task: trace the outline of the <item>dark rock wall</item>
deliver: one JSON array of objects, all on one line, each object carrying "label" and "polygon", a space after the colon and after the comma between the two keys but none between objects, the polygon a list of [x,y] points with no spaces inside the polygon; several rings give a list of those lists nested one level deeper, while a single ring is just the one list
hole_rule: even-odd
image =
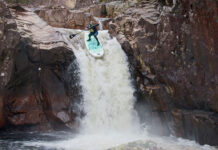
[{"label": "dark rock wall", "polygon": [[15,48],[18,44],[18,42],[20,38],[19,34],[16,33],[16,24],[11,15],[9,11],[4,2],[0,1],[0,128],[4,126],[5,124],[4,110],[4,105],[3,100],[4,100],[3,96],[4,92],[3,90],[9,81],[13,73],[14,67],[14,60],[13,60]]},{"label": "dark rock wall", "polygon": [[[218,99],[217,95],[218,75],[217,73],[218,63],[217,41],[218,37],[218,2],[214,0],[195,0],[191,1],[185,0],[179,0],[170,12],[168,7],[162,7],[162,15],[160,15],[160,21],[156,23],[150,22],[146,19],[146,14],[132,15],[133,16],[124,15],[116,17],[113,22],[109,25],[111,33],[117,36],[122,46],[128,55],[133,72],[137,83],[136,84],[138,91],[138,102],[136,106],[142,119],[152,123],[153,128],[157,125],[163,129],[153,129],[163,134],[172,133],[175,135],[196,140],[202,144],[218,145]],[[151,112],[146,115],[145,111]],[[147,109],[146,111],[143,108]]]},{"label": "dark rock wall", "polygon": [[72,103],[70,99],[71,94],[71,86],[68,82],[64,77],[68,74],[67,69],[71,62],[74,58],[72,52],[67,49],[63,47],[59,47],[49,50],[40,50],[32,47],[32,46],[27,44],[28,42],[24,40],[20,42],[15,57],[15,71],[10,81],[6,87],[4,99],[5,99],[4,104],[6,119],[9,125],[19,126],[26,127],[35,127],[34,129],[41,130],[56,129],[70,127],[70,129],[73,125],[73,116],[71,107]]},{"label": "dark rock wall", "polygon": [[10,78],[13,68],[13,59],[15,48],[18,44],[20,38],[19,34],[15,31],[16,29],[16,24],[11,15],[8,9],[4,3],[2,2],[0,2],[0,89],[5,86],[8,82]]},{"label": "dark rock wall", "polygon": [[0,106],[0,129],[11,128],[9,127],[31,130],[44,130],[46,131],[52,129],[66,129],[73,128],[75,124],[74,125],[75,114],[72,109],[74,100],[78,98],[78,93],[79,89],[74,85],[76,82],[77,76],[72,76],[72,73],[68,72],[69,68],[74,71],[78,68],[76,66],[70,67],[71,62],[76,61],[73,52],[69,49],[63,46],[54,46],[50,49],[41,49],[37,46],[33,47],[33,44],[37,45],[29,38],[21,37],[16,24],[11,15],[8,9],[4,3],[0,0],[0,55],[1,59],[0,64]]}]

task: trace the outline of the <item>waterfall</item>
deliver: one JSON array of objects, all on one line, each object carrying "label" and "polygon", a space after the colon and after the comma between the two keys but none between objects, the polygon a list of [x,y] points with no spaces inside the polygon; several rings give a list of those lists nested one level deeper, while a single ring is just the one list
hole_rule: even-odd
[{"label": "waterfall", "polygon": [[[134,105],[135,99],[133,95],[134,90],[131,84],[130,74],[129,72],[127,58],[116,38],[111,39],[107,31],[100,31],[98,36],[105,52],[103,59],[96,59],[90,56],[85,46],[84,36],[84,32],[78,35],[70,41],[69,35],[76,32],[81,32],[67,29],[57,29],[68,46],[68,47],[72,49],[77,59],[80,70],[80,79],[83,95],[83,99],[79,106],[78,110],[82,110],[86,116],[82,117],[78,116],[77,120],[80,125],[78,134],[61,141],[53,142],[38,141],[25,143],[28,146],[42,146],[50,149],[73,150],[118,150],[118,149],[122,150],[131,149],[130,147],[135,146],[135,149],[146,150],[150,149],[148,146],[154,146],[158,144],[158,147],[162,147],[167,150],[217,150],[213,148],[207,145],[201,146],[192,141],[171,137],[160,137],[147,134],[145,129],[141,128],[137,114],[134,109]],[[120,145],[122,147],[116,147]],[[154,147],[153,149],[159,149]],[[126,144],[128,145],[121,145]]]},{"label": "waterfall", "polygon": [[[109,34],[105,31],[99,33],[99,38],[104,48],[105,54],[103,59],[96,59],[92,57],[79,57],[77,58],[79,62],[81,70],[81,83],[84,90],[84,100],[82,106],[84,111],[86,115],[81,121],[82,129],[85,133],[88,132],[108,131],[109,132],[115,131],[119,131],[123,130],[124,132],[133,131],[135,132],[135,130],[139,124],[137,118],[137,116],[133,108],[134,104],[134,98],[133,94],[134,90],[132,86],[131,87],[130,74],[128,68],[127,58],[116,39],[110,39]],[[87,50],[81,49],[79,51],[85,51]]]},{"label": "waterfall", "polygon": [[105,21],[109,20],[109,18],[102,18],[94,17],[95,21],[97,21],[99,25],[99,29],[102,30],[103,30],[103,24],[101,24]]},{"label": "waterfall", "polygon": [[[72,48],[77,59],[79,65],[80,71],[80,76],[81,85],[83,89],[83,100],[80,106],[83,111],[86,115],[82,118],[78,118],[80,126],[80,133],[79,137],[74,139],[72,142],[73,143],[79,140],[92,137],[89,142],[93,140],[93,144],[100,140],[103,145],[98,145],[94,150],[106,148],[127,142],[132,141],[137,139],[137,136],[126,136],[129,135],[135,135],[139,130],[139,120],[137,114],[134,109],[134,105],[135,99],[133,95],[134,89],[131,84],[130,74],[128,66],[127,57],[115,37],[111,39],[107,31],[100,31],[98,36],[100,41],[103,46],[105,53],[104,57],[101,59],[97,59],[89,55],[85,46],[84,39],[84,33],[80,34],[71,40],[67,36],[63,36],[63,37],[68,46]],[[63,35],[70,35],[70,30],[59,30]],[[86,148],[84,145],[84,150],[85,150],[89,147],[88,144]]]}]

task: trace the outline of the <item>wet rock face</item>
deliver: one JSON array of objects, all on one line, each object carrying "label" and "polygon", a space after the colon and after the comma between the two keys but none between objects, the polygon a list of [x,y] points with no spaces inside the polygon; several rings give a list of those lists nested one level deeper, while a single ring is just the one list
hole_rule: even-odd
[{"label": "wet rock face", "polygon": [[12,78],[7,86],[7,91],[4,97],[5,101],[4,102],[5,108],[6,118],[9,124],[17,126],[23,126],[25,129],[25,125],[30,125],[36,127],[32,129],[42,130],[55,129],[70,127],[74,126],[73,125],[73,118],[72,114],[71,105],[72,101],[70,100],[69,85],[64,77],[67,75],[67,68],[73,59],[72,52],[67,49],[63,47],[58,47],[50,50],[49,52],[44,50],[38,50],[28,45],[26,45],[26,41],[20,43],[18,50],[15,57],[15,66],[16,70]]},{"label": "wet rock face", "polygon": [[0,127],[1,129],[4,125],[4,121],[5,117],[4,119],[3,108],[3,99],[1,95],[0,97]]},{"label": "wet rock face", "polygon": [[[217,114],[218,110],[217,83],[218,73],[216,68],[218,68],[217,41],[218,37],[217,18],[218,13],[217,9],[218,1],[196,0],[193,1],[181,0],[176,3],[163,6],[167,3],[153,3],[140,5],[142,7],[129,8],[124,14],[117,17],[109,24],[111,34],[116,36],[129,57],[131,66],[130,68],[134,73],[135,78],[137,82],[137,87],[139,93],[138,104],[135,106],[140,109],[139,113],[141,114],[142,120],[146,118],[155,125],[161,124],[162,129],[157,132],[162,133],[174,133],[175,135],[196,140],[202,144],[218,145],[217,141],[218,129],[217,122],[218,118]],[[141,105],[145,105],[147,110],[150,110],[149,115],[145,116],[145,111],[143,111]]]},{"label": "wet rock face", "polygon": [[0,89],[2,89],[8,82],[10,78],[12,72],[13,66],[13,61],[12,57],[13,57],[16,45],[17,45],[20,38],[19,34],[18,34],[15,32],[16,28],[16,24],[11,15],[9,12],[8,8],[6,6],[3,2],[0,2],[0,46],[1,44],[0,49]]},{"label": "wet rock face", "polygon": [[11,15],[9,11],[4,2],[0,1],[0,128],[4,126],[5,124],[4,108],[4,104],[3,102],[4,98],[3,96],[4,92],[3,90],[9,81],[13,72],[14,67],[13,66],[14,62],[13,58],[16,45],[17,45],[20,38],[20,36],[15,32],[16,28],[16,24]]},{"label": "wet rock face", "polygon": [[[73,128],[75,117],[72,108],[73,100],[76,99],[75,93],[78,89],[74,86],[71,85],[76,83],[74,77],[69,74],[68,70],[72,61],[75,61],[75,57],[70,49],[66,47],[59,34],[45,23],[39,19],[37,15],[24,9],[20,9],[21,7],[12,5],[10,11],[2,1],[0,3],[0,29],[2,36],[0,39],[0,55],[1,59],[0,64],[1,71],[0,82],[0,129],[10,127],[31,130],[41,130],[45,131],[53,129],[66,129]],[[74,72],[76,68],[74,65]]]}]

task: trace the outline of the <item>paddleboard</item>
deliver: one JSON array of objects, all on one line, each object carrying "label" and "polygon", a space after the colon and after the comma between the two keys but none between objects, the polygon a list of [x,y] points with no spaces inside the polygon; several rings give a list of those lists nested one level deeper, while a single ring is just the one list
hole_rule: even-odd
[{"label": "paddleboard", "polygon": [[94,57],[99,58],[103,56],[104,55],[104,51],[102,46],[101,43],[98,45],[97,44],[97,40],[93,37],[95,36],[92,36],[90,41],[86,41],[90,38],[88,36],[89,34],[90,33],[85,33],[85,43],[89,53],[91,55]]}]

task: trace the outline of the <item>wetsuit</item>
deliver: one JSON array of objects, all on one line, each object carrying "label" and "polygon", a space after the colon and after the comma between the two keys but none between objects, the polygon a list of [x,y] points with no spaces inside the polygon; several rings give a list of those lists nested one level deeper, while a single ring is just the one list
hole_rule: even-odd
[{"label": "wetsuit", "polygon": [[91,36],[94,36],[98,43],[97,42],[98,46],[100,44],[98,38],[97,37],[98,33],[97,26],[100,24],[93,25],[89,24],[88,28],[90,32],[89,34],[89,38],[88,41],[92,40],[91,39]]}]

